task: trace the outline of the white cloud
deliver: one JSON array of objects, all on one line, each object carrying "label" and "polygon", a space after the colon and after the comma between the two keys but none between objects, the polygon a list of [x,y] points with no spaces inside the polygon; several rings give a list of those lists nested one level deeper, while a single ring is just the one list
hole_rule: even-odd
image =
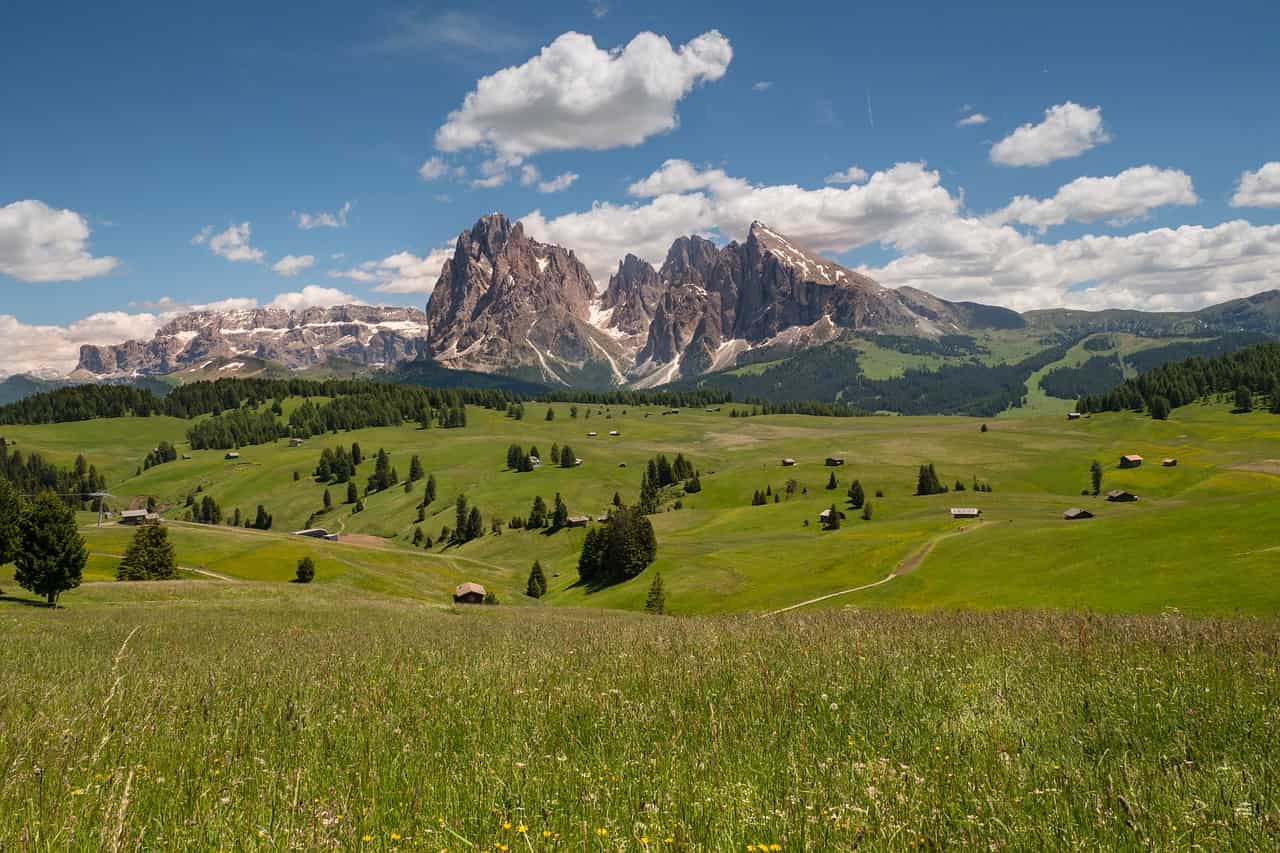
[{"label": "white cloud", "polygon": [[976,126],[985,124],[989,121],[989,117],[981,113],[973,113],[958,120],[956,124],[960,127]]},{"label": "white cloud", "polygon": [[1175,229],[1163,228],[1120,236],[1089,235],[1052,244],[1037,243],[1007,226],[988,225],[976,219],[959,219],[938,225],[938,234],[920,233],[922,250],[866,272],[889,286],[911,285],[952,299],[972,299],[1005,305],[1021,310],[1059,306],[1086,308],[1125,307],[1149,310],[1189,310],[1280,286],[1280,226],[1255,226],[1241,219],[1212,226],[1187,225]]},{"label": "white cloud", "polygon": [[364,304],[362,299],[335,288],[328,288],[316,285],[306,285],[300,291],[279,293],[266,307],[294,310],[316,307],[326,307],[345,304]]},{"label": "white cloud", "polygon": [[1017,222],[1037,228],[1042,232],[1051,226],[1060,225],[1070,220],[1085,222],[1105,221],[1117,225],[1145,217],[1154,208],[1166,205],[1193,205],[1199,201],[1189,175],[1179,170],[1146,165],[1132,168],[1110,177],[1081,177],[1061,187],[1053,197],[1044,200],[1019,195],[1009,205],[987,217],[993,223]]},{"label": "white cloud", "polygon": [[566,172],[548,180],[542,180],[540,171],[533,164],[524,164],[520,170],[520,183],[524,186],[536,186],[538,191],[542,193],[554,193],[566,189],[574,183],[579,176],[575,173]]},{"label": "white cloud", "polygon": [[79,280],[107,274],[117,267],[119,261],[113,257],[95,257],[90,254],[88,243],[91,231],[85,217],[73,211],[52,209],[39,200],[22,200],[0,207],[0,273],[27,282],[45,282]]},{"label": "white cloud", "polygon": [[764,80],[755,82],[752,86],[753,91],[762,92],[770,90],[774,85],[773,81],[767,81]]},{"label": "white cloud", "polygon": [[286,277],[292,277],[314,265],[316,259],[311,255],[297,256],[291,255],[286,255],[270,267],[275,272]]},{"label": "white cloud", "polygon": [[130,339],[151,337],[164,320],[151,313],[131,314],[123,312],[105,312],[89,316],[65,326],[49,325],[28,325],[9,315],[0,315],[0,376],[27,373],[50,377],[61,377],[72,371],[78,362],[79,348],[82,344],[108,344]]},{"label": "white cloud", "polygon": [[1100,107],[1083,107],[1071,101],[1048,108],[1045,112],[1045,120],[1038,124],[1024,124],[994,145],[989,153],[992,163],[1010,166],[1041,166],[1057,160],[1075,157],[1096,146],[1112,140],[1104,126]]},{"label": "white cloud", "polygon": [[676,104],[698,84],[722,78],[733,56],[729,40],[713,29],[675,50],[666,38],[650,32],[639,33],[623,49],[601,50],[590,36],[574,32],[563,34],[522,65],[509,67],[482,78],[436,133],[435,146],[445,153],[477,148],[492,150],[500,157],[516,162],[543,151],[578,149],[598,150],[637,145],[652,136],[677,126]]},{"label": "white cloud", "polygon": [[251,225],[247,221],[237,225],[233,224],[223,231],[215,234],[212,226],[207,226],[192,238],[192,243],[198,245],[207,245],[212,253],[234,262],[245,262],[262,263],[265,256],[263,252],[250,245]]},{"label": "white cloud", "polygon": [[428,17],[415,10],[406,10],[384,17],[385,34],[355,45],[353,52],[360,54],[409,54],[446,48],[482,53],[503,53],[520,47],[525,43],[522,37],[506,28],[504,21],[493,18],[485,18],[476,13],[451,11]]},{"label": "white cloud", "polygon": [[565,172],[551,179],[544,181],[540,181],[537,185],[538,191],[542,193],[554,193],[562,191],[568,188],[578,179],[579,175],[571,172]]},{"label": "white cloud", "polygon": [[1280,161],[1273,161],[1264,164],[1256,171],[1246,171],[1241,174],[1236,190],[1229,203],[1234,207],[1280,207]]},{"label": "white cloud", "polygon": [[335,213],[321,212],[314,214],[306,212],[293,211],[291,215],[295,220],[299,229],[308,230],[325,227],[330,228],[343,228],[347,227],[349,213],[353,204],[347,200]]},{"label": "white cloud", "polygon": [[426,181],[433,181],[445,177],[464,178],[467,170],[463,166],[451,167],[440,155],[434,155],[423,162],[418,171],[419,176]]},{"label": "white cloud", "polygon": [[852,166],[847,169],[829,174],[824,180],[824,183],[829,184],[844,185],[861,183],[867,179],[868,173],[862,168],[856,166]]},{"label": "white cloud", "polygon": [[434,249],[425,257],[419,257],[407,251],[398,252],[381,260],[368,261],[348,270],[329,272],[330,277],[343,278],[365,284],[374,284],[374,290],[386,293],[418,293],[429,294],[434,288],[446,260],[452,258],[454,251],[452,245]]}]

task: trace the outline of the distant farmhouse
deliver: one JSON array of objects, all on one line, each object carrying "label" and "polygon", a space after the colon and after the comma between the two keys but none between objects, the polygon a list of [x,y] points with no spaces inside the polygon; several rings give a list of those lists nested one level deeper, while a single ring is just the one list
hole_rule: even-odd
[{"label": "distant farmhouse", "polygon": [[1163,467],[1175,467],[1179,464],[1176,458],[1164,458],[1161,463]]},{"label": "distant farmhouse", "polygon": [[1135,454],[1127,454],[1120,458],[1119,467],[1123,469],[1136,468],[1142,465],[1144,460],[1142,456]]},{"label": "distant farmhouse", "polygon": [[487,592],[483,586],[477,583],[471,582],[465,582],[455,587],[454,600],[455,603],[467,604],[482,604],[486,598]]},{"label": "distant farmhouse", "polygon": [[575,515],[567,517],[567,523],[568,527],[586,527],[590,521],[589,517],[585,515]]},{"label": "distant farmhouse", "polygon": [[158,521],[160,517],[158,513],[153,512],[149,512],[145,509],[136,509],[132,510],[125,510],[120,513],[119,523],[129,525],[138,525],[147,522],[153,522]]},{"label": "distant farmhouse", "polygon": [[290,438],[289,445],[291,447],[298,447],[303,446],[305,442],[302,438],[295,438]]},{"label": "distant farmhouse", "polygon": [[837,467],[842,466],[846,463],[843,457],[827,457],[824,464],[828,467]]},{"label": "distant farmhouse", "polygon": [[783,467],[792,467],[796,465],[796,460],[790,457],[781,459],[781,463]]},{"label": "distant farmhouse", "polygon": [[1074,507],[1067,510],[1063,513],[1064,520],[1080,520],[1092,518],[1094,514],[1083,508]]},{"label": "distant farmhouse", "polygon": [[[829,523],[831,518],[831,509],[829,508],[821,511],[818,515],[819,521],[824,525]],[[842,520],[848,518],[844,512],[837,510],[837,517]]]},{"label": "distant farmhouse", "polygon": [[240,458],[241,454],[235,451],[225,453],[224,459],[229,460],[236,460]]},{"label": "distant farmhouse", "polygon": [[610,436],[620,436],[620,431],[616,430],[611,430],[609,433]]},{"label": "distant farmhouse", "polygon": [[1067,413],[1067,420],[1072,421],[1079,420],[1082,416],[1080,412],[1073,411]]},{"label": "distant farmhouse", "polygon": [[1106,496],[1106,500],[1112,502],[1137,502],[1138,496],[1126,490],[1116,489],[1108,492]]},{"label": "distant farmhouse", "polygon": [[981,509],[974,507],[953,507],[949,509],[952,519],[977,519],[981,517],[982,513]]}]

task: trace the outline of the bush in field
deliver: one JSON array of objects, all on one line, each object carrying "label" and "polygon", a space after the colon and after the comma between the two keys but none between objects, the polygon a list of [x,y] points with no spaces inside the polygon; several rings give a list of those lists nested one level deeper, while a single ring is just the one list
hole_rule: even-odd
[{"label": "bush in field", "polygon": [[532,566],[526,589],[527,596],[534,598],[540,598],[547,593],[547,582],[542,568],[539,561],[535,561]]},{"label": "bush in field", "polygon": [[309,555],[300,559],[297,563],[295,581],[301,584],[308,584],[314,579],[316,570],[314,561]]}]

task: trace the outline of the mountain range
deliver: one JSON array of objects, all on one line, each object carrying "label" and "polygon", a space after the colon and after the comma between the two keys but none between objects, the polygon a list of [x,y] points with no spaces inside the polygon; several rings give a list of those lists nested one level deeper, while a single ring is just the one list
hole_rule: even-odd
[{"label": "mountain range", "polygon": [[71,379],[86,381],[161,376],[201,378],[259,371],[266,365],[295,371],[339,364],[351,370],[379,370],[428,361],[441,368],[505,376],[556,388],[652,388],[765,361],[776,364],[791,356],[846,340],[908,341],[907,350],[930,351],[976,337],[1024,338],[1041,347],[1098,332],[1125,332],[1145,336],[1212,336],[1240,331],[1280,335],[1280,292],[1271,292],[1190,313],[1050,310],[1024,313],[978,303],[949,301],[910,287],[890,288],[806,249],[760,222],[753,223],[743,241],[720,246],[698,235],[676,239],[659,268],[629,253],[601,290],[573,250],[531,239],[521,224],[496,213],[485,216],[458,237],[424,312],[415,308],[350,305],[294,311],[270,308],[226,312],[200,311],[173,318],[149,340],[83,348]]}]

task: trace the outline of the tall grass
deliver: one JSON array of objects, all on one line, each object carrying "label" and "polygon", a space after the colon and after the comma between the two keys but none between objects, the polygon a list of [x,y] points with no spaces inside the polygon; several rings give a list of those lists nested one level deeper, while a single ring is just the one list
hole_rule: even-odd
[{"label": "tall grass", "polygon": [[140,592],[57,611],[0,604],[0,850],[202,849],[697,850],[1004,847],[1013,849],[1208,848],[1274,849],[1280,829],[1280,624],[1267,622],[1010,614],[799,613],[782,618],[694,620],[538,609],[472,608],[456,614],[406,602],[343,599],[335,592],[207,584],[196,599],[153,601]]}]

